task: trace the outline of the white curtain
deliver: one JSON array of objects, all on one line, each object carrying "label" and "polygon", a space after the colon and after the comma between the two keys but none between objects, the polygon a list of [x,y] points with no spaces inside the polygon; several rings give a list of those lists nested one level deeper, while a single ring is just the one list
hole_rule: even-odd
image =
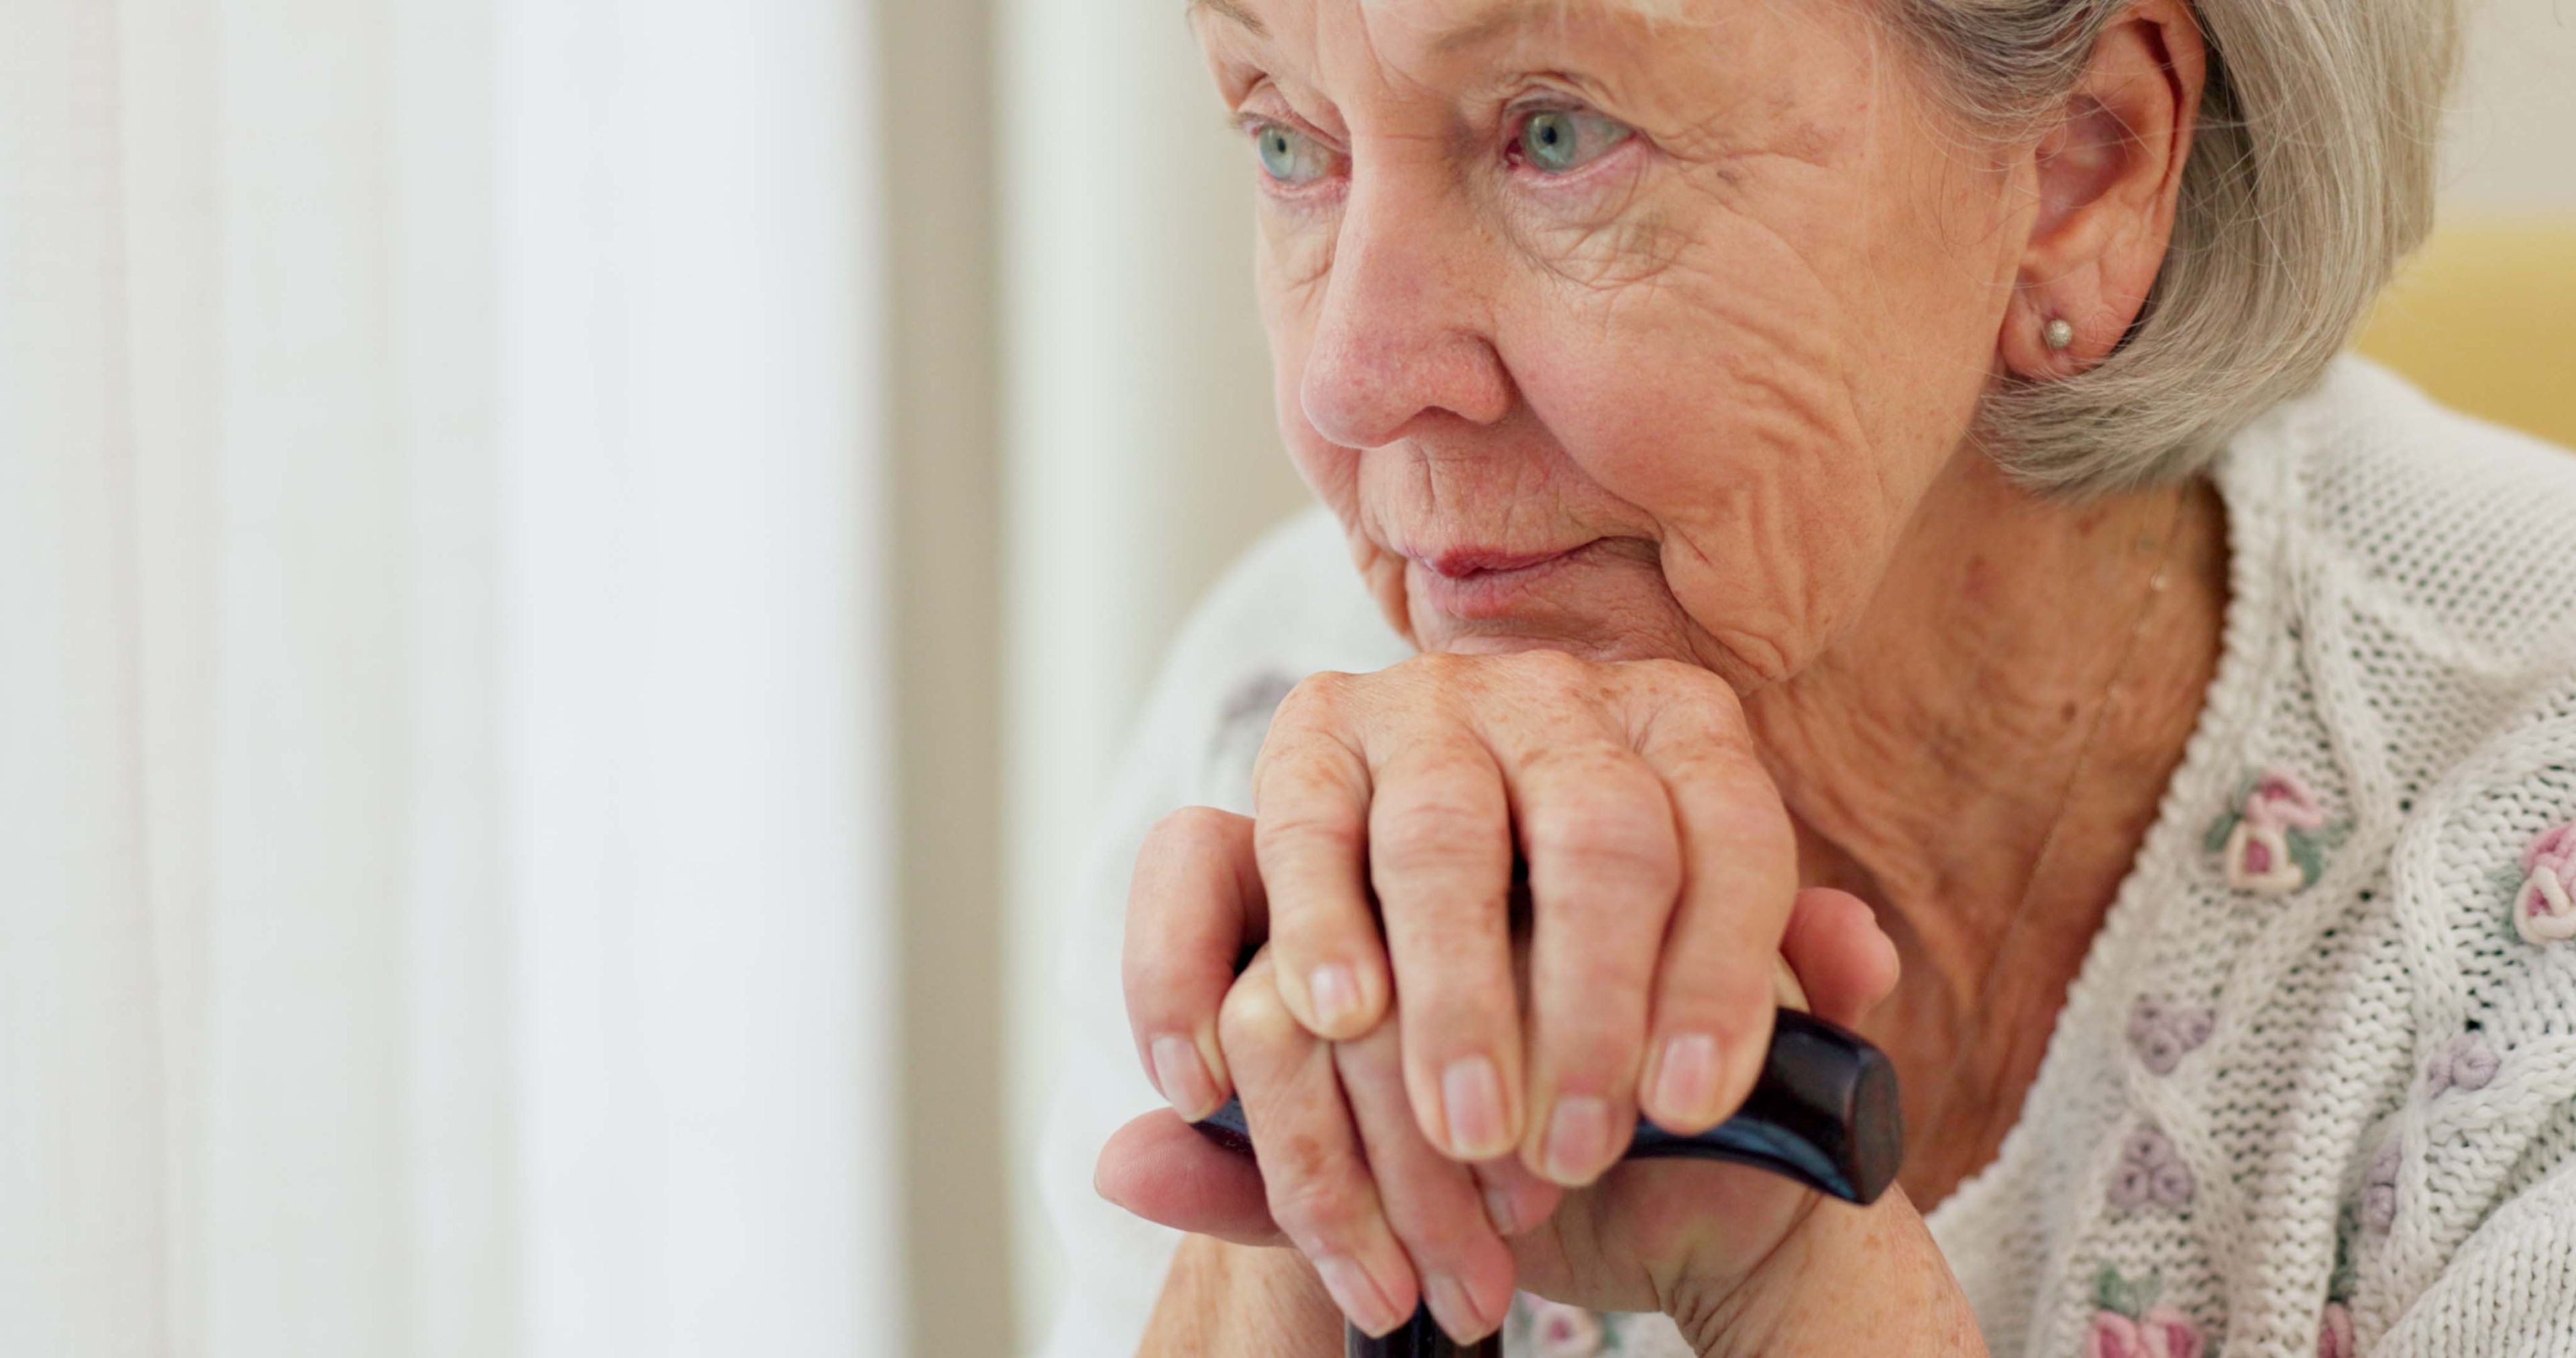
[{"label": "white curtain", "polygon": [[16,1358],[900,1353],[910,1348],[897,1250],[886,750],[875,144],[866,4],[845,0],[0,0],[0,1353]]}]

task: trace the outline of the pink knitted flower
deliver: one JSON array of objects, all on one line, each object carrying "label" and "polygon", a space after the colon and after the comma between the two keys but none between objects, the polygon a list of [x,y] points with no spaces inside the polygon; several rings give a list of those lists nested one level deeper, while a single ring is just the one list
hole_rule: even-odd
[{"label": "pink knitted flower", "polygon": [[2173,1307],[2157,1306],[2134,1320],[2113,1310],[2097,1310],[2089,1338],[2086,1358],[2201,1358],[2204,1341],[2194,1321]]},{"label": "pink knitted flower", "polygon": [[2393,1137],[2382,1146],[2371,1161],[2365,1180],[2362,1204],[2364,1226],[2374,1234],[2387,1234],[2392,1228],[2398,1209],[2397,1186],[2402,1164],[2402,1143]]},{"label": "pink knitted flower", "polygon": [[2095,1315],[2085,1358],[2144,1358],[2145,1349],[2136,1321],[2115,1311],[2099,1310]]},{"label": "pink knitted flower", "polygon": [[2482,1089],[2493,1080],[2500,1067],[2500,1057],[2475,1033],[2463,1033],[2456,1036],[2435,1056],[2428,1069],[2427,1088],[2429,1094],[2438,1094],[2454,1088],[2471,1091]]},{"label": "pink knitted flower", "polygon": [[2127,1026],[2127,1037],[2143,1063],[2153,1074],[2171,1074],[2185,1055],[2203,1045],[2214,1028],[2214,1014],[2206,1009],[2179,1009],[2142,996],[2134,1002]]},{"label": "pink knitted flower", "polygon": [[2318,800],[2300,779],[2286,771],[2271,768],[2258,776],[2244,803],[2243,814],[2246,820],[2257,825],[2278,829],[2296,828],[2314,830],[2325,825],[2324,812]]},{"label": "pink knitted flower", "polygon": [[2305,873],[2291,849],[2287,832],[2282,826],[2259,824],[2250,818],[2240,819],[2230,834],[2224,850],[2225,877],[2232,888],[2270,895],[2288,894],[2305,886]]},{"label": "pink knitted flower", "polygon": [[1537,1354],[1544,1358],[1589,1358],[1601,1352],[1604,1334],[1600,1319],[1590,1310],[1538,1299],[1531,1309],[1531,1334]]},{"label": "pink knitted flower", "polygon": [[2189,1206],[2195,1191],[2195,1180],[2189,1169],[2181,1162],[2165,1135],[2150,1126],[2139,1126],[2124,1139],[2120,1160],[2106,1189],[2110,1205],[2129,1211],[2152,1203],[2177,1209]]},{"label": "pink knitted flower", "polygon": [[2576,820],[2553,827],[2542,833],[2526,849],[2522,857],[2522,866],[2527,873],[2546,865],[2565,879],[2576,878],[2566,870],[2576,863]]},{"label": "pink knitted flower", "polygon": [[2317,1358],[2354,1358],[2355,1348],[2352,1322],[2348,1308],[2342,1302],[2329,1302],[2324,1309],[2317,1344]]},{"label": "pink knitted flower", "polygon": [[2138,1327],[2148,1358],[2202,1358],[2203,1339],[2196,1323],[2177,1309],[2167,1306],[2159,1306],[2149,1310],[2139,1319]]},{"label": "pink knitted flower", "polygon": [[2206,843],[2209,850],[2220,853],[2225,878],[2232,889],[2267,895],[2287,895],[2314,883],[2322,871],[2324,853],[2342,839],[2349,826],[2329,823],[2319,797],[2295,774],[2274,767],[2252,775],[2243,785],[2240,804],[2213,822]]},{"label": "pink knitted flower", "polygon": [[2576,892],[2576,821],[2547,829],[2526,848],[2521,861],[2526,878],[2515,899],[2514,916],[2518,933],[2526,942],[2539,946],[2576,937],[2576,900],[2571,900],[2571,892]]}]

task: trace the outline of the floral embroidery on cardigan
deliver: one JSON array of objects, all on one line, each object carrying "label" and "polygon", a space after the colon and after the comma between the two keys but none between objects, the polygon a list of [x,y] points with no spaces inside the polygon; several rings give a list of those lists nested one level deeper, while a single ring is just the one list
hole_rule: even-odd
[{"label": "floral embroidery on cardigan", "polygon": [[2355,1345],[2351,1316],[2345,1302],[2329,1301],[2323,1310],[2317,1344],[2317,1358],[2355,1358]]},{"label": "floral embroidery on cardigan", "polygon": [[2437,1095],[2452,1089],[2471,1091],[2482,1089],[2492,1081],[2500,1066],[2500,1059],[2477,1032],[2464,1032],[2454,1037],[2429,1065],[2427,1075],[2427,1095]]},{"label": "floral embroidery on cardigan", "polygon": [[2338,1209],[2335,1241],[2336,1245],[2334,1266],[2328,1282],[2327,1301],[2321,1312],[2316,1352],[2318,1358],[2355,1358],[2355,1342],[2349,1303],[2357,1282],[2357,1271],[2352,1252],[2352,1237],[2357,1224],[2356,1215],[2351,1205],[2347,1203]]},{"label": "floral embroidery on cardigan", "polygon": [[2514,901],[2513,914],[2517,931],[2526,943],[2540,946],[2576,937],[2576,903],[2571,903],[2571,889],[2576,889],[2576,821],[2557,825],[2539,835],[2525,850],[2520,861],[2524,877]]},{"label": "floral embroidery on cardigan", "polygon": [[2143,1064],[2156,1075],[2171,1074],[2184,1056],[2204,1044],[2214,1027],[2214,1014],[2208,1009],[2182,1009],[2142,996],[2133,1003],[2127,1027],[2127,1038]]},{"label": "floral embroidery on cardigan", "polygon": [[2385,1234],[2392,1228],[2398,1209],[2396,1184],[2402,1157],[2402,1147],[2399,1140],[2393,1137],[2374,1155],[2367,1174],[2362,1199],[2362,1220],[2372,1234]]},{"label": "floral embroidery on cardigan", "polygon": [[2201,1358],[2204,1341],[2196,1321],[2175,1307],[2156,1304],[2161,1288],[2160,1274],[2135,1284],[2122,1278],[2115,1266],[2104,1264],[2097,1275],[2095,1290],[2096,1310],[2085,1358]]},{"label": "floral embroidery on cardigan", "polygon": [[2123,1144],[2120,1164],[2113,1176],[2107,1194],[2110,1204],[2121,1209],[2136,1209],[2151,1203],[2171,1208],[2187,1207],[2195,1193],[2195,1178],[2175,1153],[2168,1138],[2152,1127],[2142,1126],[2132,1132]]},{"label": "floral embroidery on cardigan", "polygon": [[2225,878],[2230,888],[2268,895],[2285,895],[2313,884],[2323,873],[2323,853],[2338,844],[2350,828],[2345,822],[2329,823],[2318,798],[2295,774],[2270,768],[2240,783],[2233,808],[2214,821],[2205,840],[2208,850],[2220,854]]},{"label": "floral embroidery on cardigan", "polygon": [[1505,1353],[1543,1358],[1611,1358],[1631,1351],[1621,1318],[1555,1302],[1526,1293],[1515,1293],[1504,1330]]}]

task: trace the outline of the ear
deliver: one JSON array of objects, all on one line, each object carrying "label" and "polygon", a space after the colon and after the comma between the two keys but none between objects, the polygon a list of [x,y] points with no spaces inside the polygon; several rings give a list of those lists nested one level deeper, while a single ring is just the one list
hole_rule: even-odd
[{"label": "ear", "polygon": [[[2207,52],[2187,0],[2138,0],[2105,27],[2057,122],[2035,143],[2029,168],[2036,208],[1998,348],[2006,368],[2025,377],[2062,376],[2088,368],[2111,354],[2136,319],[2165,257],[2206,76]],[[2073,342],[2061,351],[2048,348],[2043,337],[2052,320],[2067,321]]]}]

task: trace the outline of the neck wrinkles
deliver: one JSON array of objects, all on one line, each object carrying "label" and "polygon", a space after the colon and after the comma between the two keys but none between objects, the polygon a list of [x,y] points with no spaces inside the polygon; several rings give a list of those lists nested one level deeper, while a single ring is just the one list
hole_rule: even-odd
[{"label": "neck wrinkles", "polygon": [[[2219,653],[2227,592],[2225,508],[2208,482],[2072,505],[2022,492],[1971,455],[1928,497],[1879,594],[1850,635],[1809,672],[1749,700],[1748,715],[1800,831],[1803,882],[1843,888],[1870,902],[1900,949],[1906,976],[1882,1015],[1906,1090],[1907,1116],[1932,1167],[1927,1204],[1981,1162],[2017,1110],[2065,990],[2143,838],[2194,725]],[[2166,587],[2149,591],[2160,565]]]}]

